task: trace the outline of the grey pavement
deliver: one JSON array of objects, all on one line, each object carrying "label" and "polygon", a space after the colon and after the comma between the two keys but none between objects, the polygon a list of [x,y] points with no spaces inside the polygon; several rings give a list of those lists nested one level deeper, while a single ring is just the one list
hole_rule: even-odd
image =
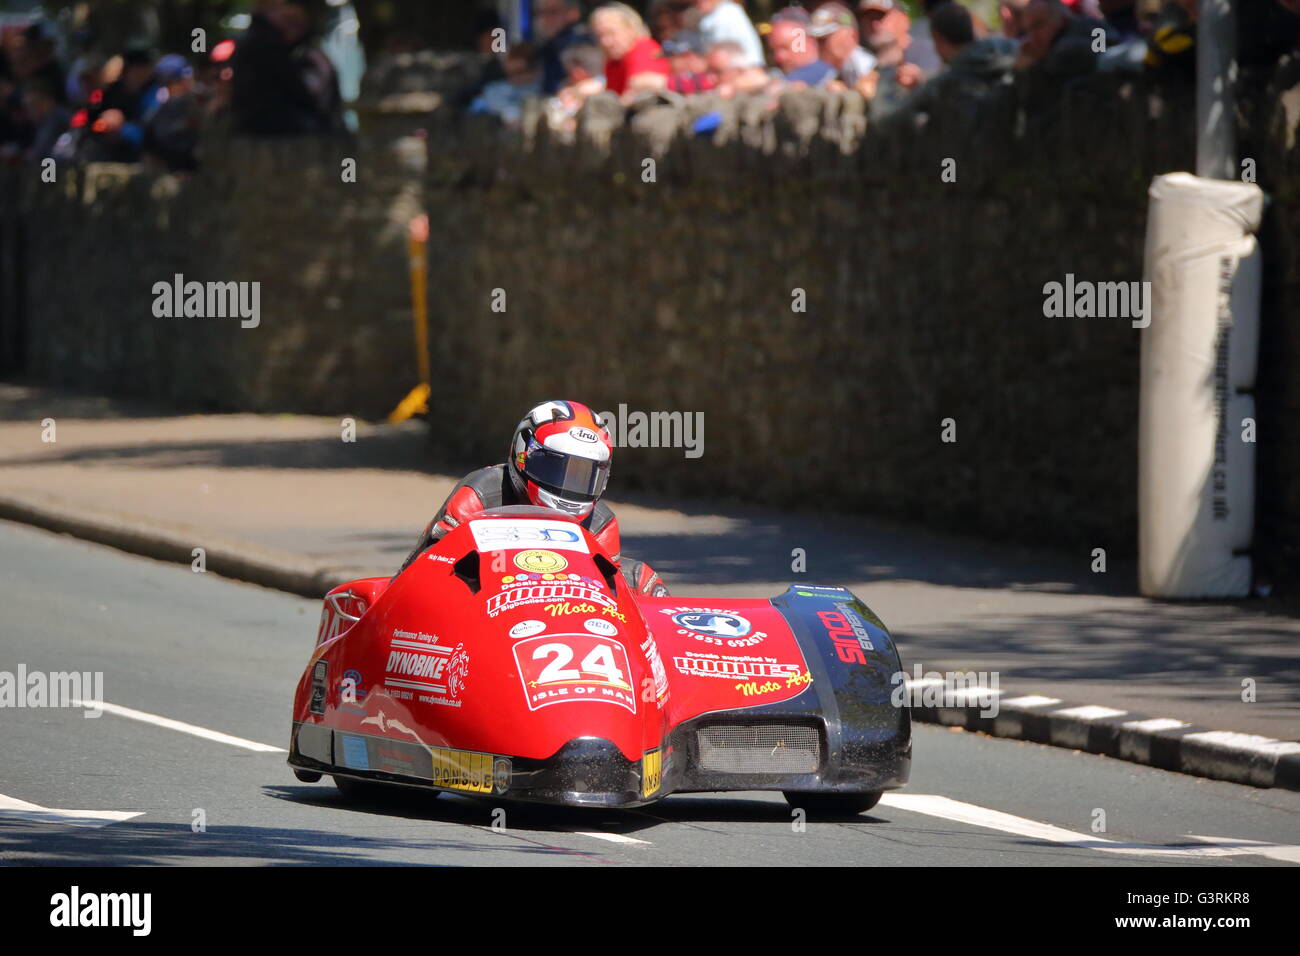
[{"label": "grey pavement", "polygon": [[[621,522],[625,553],[647,560],[662,572],[675,594],[769,596],[794,583],[841,584],[856,591],[895,632],[907,670],[996,672],[1003,688],[1292,741],[1300,739],[1300,618],[1282,601],[1157,602],[1135,596],[1133,565],[1113,558],[1106,574],[1090,573],[1091,553],[1056,553],[942,534],[861,516],[782,512],[723,503],[620,493],[617,465],[609,498]],[[423,423],[357,425],[357,441],[345,442],[342,419],[281,415],[166,415],[128,402],[0,384],[0,500],[65,507],[192,540],[195,547],[218,545],[380,574],[393,572],[460,473],[482,463],[456,461],[456,451],[432,443]],[[57,442],[42,442],[42,420],[55,419]],[[806,571],[791,570],[796,547],[806,554]],[[1253,682],[1255,701],[1242,700],[1245,681]]]}]

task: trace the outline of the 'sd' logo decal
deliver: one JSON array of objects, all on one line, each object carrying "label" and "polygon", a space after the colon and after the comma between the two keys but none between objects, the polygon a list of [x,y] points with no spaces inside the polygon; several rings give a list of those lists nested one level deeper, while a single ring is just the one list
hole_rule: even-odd
[{"label": "'sd' logo decal", "polygon": [[567,567],[567,560],[560,555],[552,551],[535,549],[520,552],[514,559],[515,566],[526,571],[544,573],[561,571]]}]

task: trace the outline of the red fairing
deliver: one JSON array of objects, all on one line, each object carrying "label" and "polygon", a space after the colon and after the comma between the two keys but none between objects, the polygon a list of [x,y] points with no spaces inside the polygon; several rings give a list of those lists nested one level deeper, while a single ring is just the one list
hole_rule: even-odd
[{"label": "red fairing", "polygon": [[[781,614],[764,599],[651,598],[632,593],[620,576],[613,590],[606,576],[614,568],[599,539],[570,518],[558,514],[553,518],[477,518],[455,528],[389,585],[384,578],[368,579],[334,589],[326,598],[316,651],[298,687],[293,719],[352,733],[383,736],[427,746],[538,759],[550,757],[574,738],[596,736],[611,741],[629,761],[660,747],[672,727],[699,714],[784,701],[806,691],[812,679],[799,646]],[[313,667],[318,660],[329,662],[324,714],[310,713]],[[478,551],[477,580],[458,561]]]}]

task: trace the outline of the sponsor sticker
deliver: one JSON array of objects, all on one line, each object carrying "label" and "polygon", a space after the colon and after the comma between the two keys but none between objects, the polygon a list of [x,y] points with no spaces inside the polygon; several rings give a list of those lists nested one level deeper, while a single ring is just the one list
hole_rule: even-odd
[{"label": "sponsor sticker", "polygon": [[556,552],[547,550],[531,549],[519,553],[514,559],[514,565],[524,571],[542,573],[552,573],[564,570],[568,565],[568,561]]},{"label": "sponsor sticker", "polygon": [[847,663],[866,664],[865,652],[874,650],[869,633],[861,620],[847,603],[837,602],[835,611],[818,611],[817,616],[831,638],[836,650],[838,659]]},{"label": "sponsor sticker", "polygon": [[643,761],[642,793],[643,797],[649,797],[658,792],[662,784],[662,751],[657,749],[644,754]]},{"label": "sponsor sticker", "polygon": [[779,680],[783,682],[790,678],[798,678],[804,671],[803,663],[784,663],[761,657],[746,657],[696,654],[688,652],[685,656],[673,656],[673,663],[678,672],[692,676],[731,679]]},{"label": "sponsor sticker", "polygon": [[352,769],[371,770],[366,741],[364,737],[345,734],[339,734],[342,743],[343,757],[343,766]]},{"label": "sponsor sticker", "polygon": [[491,793],[494,788],[494,774],[497,761],[493,755],[455,750],[448,748],[431,748],[432,781],[435,786],[474,793]]},{"label": "sponsor sticker", "polygon": [[476,519],[469,522],[477,550],[481,552],[523,548],[541,548],[590,553],[580,526],[562,521],[552,521],[536,519]]},{"label": "sponsor sticker", "polygon": [[386,660],[384,684],[394,699],[455,707],[463,706],[461,698],[469,675],[470,655],[462,642],[453,646],[440,640],[437,635],[395,628],[392,632],[389,653]]},{"label": "sponsor sticker", "polygon": [[569,600],[592,602],[602,607],[615,607],[616,603],[609,595],[594,585],[565,581],[525,580],[505,585],[503,578],[503,590],[487,599],[487,612],[490,618],[503,612],[520,606]]},{"label": "sponsor sticker", "polygon": [[508,632],[509,637],[516,639],[528,637],[538,634],[545,631],[547,624],[542,621],[533,619],[521,621],[512,626]]},{"label": "sponsor sticker", "polygon": [[568,433],[574,440],[585,443],[597,443],[599,440],[597,434],[589,429],[581,427],[570,428]]},{"label": "sponsor sticker", "polygon": [[542,635],[513,644],[513,652],[530,711],[561,703],[592,701],[615,704],[636,713],[636,700],[627,653],[623,645],[618,641],[589,634]]},{"label": "sponsor sticker", "polygon": [[734,648],[751,647],[760,644],[768,634],[755,630],[747,618],[728,609],[676,607],[660,609],[662,613],[670,615],[672,620],[678,627],[678,634],[709,644]]},{"label": "sponsor sticker", "polygon": [[609,621],[597,618],[592,618],[584,621],[584,628],[594,634],[605,636],[615,636],[618,632],[616,626]]}]

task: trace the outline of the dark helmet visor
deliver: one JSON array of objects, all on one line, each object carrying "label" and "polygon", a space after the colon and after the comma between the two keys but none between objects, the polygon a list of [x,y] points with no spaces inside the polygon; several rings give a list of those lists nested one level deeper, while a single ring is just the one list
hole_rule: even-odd
[{"label": "dark helmet visor", "polygon": [[605,490],[610,464],[608,460],[600,462],[587,458],[562,453],[549,449],[534,441],[530,441],[522,470],[526,477],[542,486],[547,490],[566,499],[593,501],[599,498]]}]

